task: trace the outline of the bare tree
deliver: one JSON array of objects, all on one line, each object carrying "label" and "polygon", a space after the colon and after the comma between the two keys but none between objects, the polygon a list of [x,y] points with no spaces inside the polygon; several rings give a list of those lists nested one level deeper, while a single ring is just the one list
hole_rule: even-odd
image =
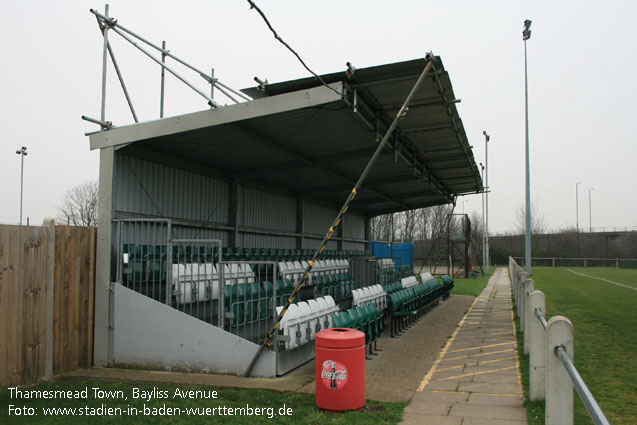
[{"label": "bare tree", "polygon": [[90,181],[79,185],[67,191],[61,205],[57,207],[58,211],[57,222],[62,225],[85,226],[89,227],[97,225],[98,207],[98,185],[97,181]]},{"label": "bare tree", "polygon": [[[540,214],[537,202],[533,202],[531,205],[531,226],[530,230],[532,235],[542,234],[546,232],[547,227],[545,223],[544,216]],[[515,220],[514,224],[518,234],[526,234],[526,213],[525,208],[521,206],[516,213]]]}]

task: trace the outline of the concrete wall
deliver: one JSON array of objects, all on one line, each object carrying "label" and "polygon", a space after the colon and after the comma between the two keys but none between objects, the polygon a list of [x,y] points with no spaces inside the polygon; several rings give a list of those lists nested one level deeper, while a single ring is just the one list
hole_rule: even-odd
[{"label": "concrete wall", "polygon": [[[118,284],[115,284],[114,305],[114,364],[135,365],[171,370],[200,371],[243,375],[259,346],[156,301]],[[273,352],[265,350],[253,370],[252,376],[276,377],[276,358]]]}]

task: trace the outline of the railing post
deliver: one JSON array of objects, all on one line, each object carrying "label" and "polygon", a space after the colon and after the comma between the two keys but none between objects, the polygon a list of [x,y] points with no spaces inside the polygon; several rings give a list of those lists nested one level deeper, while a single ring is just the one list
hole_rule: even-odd
[{"label": "railing post", "polygon": [[517,264],[513,263],[515,264],[512,267],[512,271],[510,276],[512,285],[512,292],[513,298],[515,301],[516,297],[516,294],[515,285],[517,278]]},{"label": "railing post", "polygon": [[524,345],[523,349],[525,354],[529,354],[530,336],[530,328],[532,325],[531,323],[535,321],[535,312],[530,307],[530,297],[531,293],[535,290],[534,281],[531,279],[527,279],[523,285],[523,295],[522,299],[523,307],[523,313],[524,325],[523,329],[524,335]]},{"label": "railing post", "polygon": [[555,351],[556,346],[562,346],[568,355],[571,361],[573,361],[574,344],[573,327],[569,319],[562,316],[554,316],[548,321],[547,328],[547,349],[546,386],[546,400],[545,425],[573,425],[573,383],[566,369]]},{"label": "railing post", "polygon": [[540,291],[536,290],[531,293],[529,305],[529,309],[531,313],[529,323],[529,378],[530,382],[529,389],[530,401],[545,400],[546,384],[546,331],[535,313],[537,308],[545,315],[545,295]]},{"label": "railing post", "polygon": [[520,326],[520,332],[524,332],[525,328],[524,313],[524,297],[523,290],[524,284],[528,279],[528,274],[525,272],[520,272],[520,278],[518,284],[518,298],[516,301],[518,308],[518,315]]}]

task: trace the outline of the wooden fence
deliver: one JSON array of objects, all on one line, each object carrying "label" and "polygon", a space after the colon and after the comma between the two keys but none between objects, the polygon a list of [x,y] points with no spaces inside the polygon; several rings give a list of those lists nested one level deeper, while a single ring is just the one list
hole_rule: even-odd
[{"label": "wooden fence", "polygon": [[[57,372],[92,365],[93,349],[93,319],[96,228],[56,226],[52,236],[51,227],[33,227],[0,225],[0,387],[25,383],[45,377],[48,371]],[[47,278],[52,281],[53,294],[51,298],[52,314],[47,316]],[[46,354],[47,328],[52,332],[51,355]],[[47,270],[48,263],[54,270]],[[54,257],[49,260],[50,251]],[[51,323],[47,326],[47,317]]]}]

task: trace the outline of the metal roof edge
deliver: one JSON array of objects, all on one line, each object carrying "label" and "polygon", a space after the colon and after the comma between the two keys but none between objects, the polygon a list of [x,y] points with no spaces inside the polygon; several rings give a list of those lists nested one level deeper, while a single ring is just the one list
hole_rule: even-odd
[{"label": "metal roof edge", "polygon": [[315,106],[336,101],[342,98],[337,92],[342,92],[342,82],[330,84],[330,87],[322,86],[231,105],[214,109],[207,110],[119,127],[115,127],[109,130],[96,133],[89,135],[90,149],[94,150],[177,133],[278,113],[298,109]]}]

